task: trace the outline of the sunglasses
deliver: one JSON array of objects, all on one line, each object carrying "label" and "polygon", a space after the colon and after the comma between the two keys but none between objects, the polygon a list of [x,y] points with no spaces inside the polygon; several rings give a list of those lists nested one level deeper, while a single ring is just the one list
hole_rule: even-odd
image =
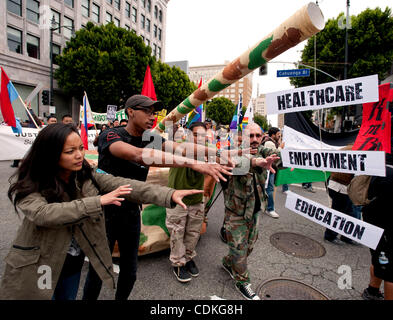
[{"label": "sunglasses", "polygon": [[254,135],[256,138],[260,138],[263,136],[260,134],[250,134],[249,136],[250,138],[254,138]]},{"label": "sunglasses", "polygon": [[158,114],[158,112],[153,110],[149,110],[144,108],[143,108],[134,107],[130,109],[142,111],[147,115],[150,116],[152,115],[157,116]]}]

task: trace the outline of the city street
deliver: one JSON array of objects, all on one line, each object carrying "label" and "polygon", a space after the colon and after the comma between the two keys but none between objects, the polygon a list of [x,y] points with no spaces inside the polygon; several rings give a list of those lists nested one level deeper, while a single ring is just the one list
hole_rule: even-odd
[{"label": "city street", "polygon": [[[250,256],[248,262],[253,287],[255,291],[263,283],[268,280],[278,278],[288,278],[300,281],[317,289],[332,300],[360,300],[362,291],[368,286],[369,276],[370,253],[367,247],[360,245],[349,245],[337,246],[323,241],[324,228],[292,212],[285,208],[285,196],[279,187],[276,192],[276,212],[280,214],[280,219],[274,219],[264,214],[260,218],[259,237],[254,250]],[[168,250],[140,257],[138,271],[138,278],[130,299],[135,300],[152,300],[156,299],[169,300],[204,300],[217,299],[244,300],[239,292],[235,289],[233,281],[221,266],[221,259],[227,252],[227,246],[221,240],[218,233],[222,224],[224,213],[223,199],[221,194],[208,214],[209,221],[206,233],[202,235],[197,248],[198,255],[195,261],[200,270],[200,275],[187,284],[179,283],[174,277],[168,258],[169,254]],[[11,161],[0,161],[0,235],[0,275],[4,273],[5,264],[3,260],[7,253],[14,237],[20,221],[7,197],[8,179],[15,169],[10,167]],[[325,248],[326,254],[319,258],[298,258],[279,250],[271,244],[271,236],[279,232],[290,232],[305,236],[318,242]],[[325,205],[329,205],[329,199],[322,183],[312,183],[317,193],[311,193],[302,189],[301,185],[291,185],[290,190],[305,197]],[[347,289],[340,285],[340,279],[343,275],[339,270],[340,266],[350,266],[345,268],[352,289]],[[104,287],[101,292],[100,299],[110,300],[114,299],[114,293]],[[78,300],[80,299],[88,263],[84,264]],[[269,299],[269,296],[261,296],[262,299]]]}]

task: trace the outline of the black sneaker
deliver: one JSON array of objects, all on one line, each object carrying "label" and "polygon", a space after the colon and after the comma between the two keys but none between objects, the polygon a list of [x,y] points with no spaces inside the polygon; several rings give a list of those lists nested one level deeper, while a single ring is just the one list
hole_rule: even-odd
[{"label": "black sneaker", "polygon": [[221,227],[220,232],[220,236],[221,240],[225,243],[227,243],[226,232],[226,231],[225,227]]},{"label": "black sneaker", "polygon": [[384,296],[380,291],[375,295],[369,292],[368,288],[366,288],[363,292],[361,296],[364,300],[384,300]]},{"label": "black sneaker", "polygon": [[236,281],[235,286],[237,289],[243,296],[245,298],[248,300],[260,300],[259,296],[251,289],[251,284],[249,283],[241,283],[237,282]]},{"label": "black sneaker", "polygon": [[234,279],[233,272],[232,274],[232,269],[231,267],[227,265],[223,262],[222,265],[223,269],[228,272],[228,274],[232,277],[230,278]]},{"label": "black sneaker", "polygon": [[187,270],[192,277],[197,277],[199,275],[199,271],[194,261],[192,260],[191,260],[187,262],[185,266]]},{"label": "black sneaker", "polygon": [[173,267],[173,271],[178,281],[183,283],[188,282],[192,280],[192,278],[188,271],[186,270],[185,266],[175,266],[177,267]]}]

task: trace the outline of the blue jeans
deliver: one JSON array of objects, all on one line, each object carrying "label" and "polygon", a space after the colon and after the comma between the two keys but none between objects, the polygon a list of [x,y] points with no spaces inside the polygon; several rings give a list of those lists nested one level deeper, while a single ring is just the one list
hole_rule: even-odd
[{"label": "blue jeans", "polygon": [[71,256],[68,253],[60,275],[53,295],[51,300],[76,300],[77,295],[80,281],[81,271],[84,261],[85,256],[83,253],[78,256]]},{"label": "blue jeans", "polygon": [[275,174],[274,174],[270,172],[269,174],[269,178],[267,187],[266,192],[268,196],[267,211],[274,211],[274,200],[273,196],[274,192],[274,186]]}]

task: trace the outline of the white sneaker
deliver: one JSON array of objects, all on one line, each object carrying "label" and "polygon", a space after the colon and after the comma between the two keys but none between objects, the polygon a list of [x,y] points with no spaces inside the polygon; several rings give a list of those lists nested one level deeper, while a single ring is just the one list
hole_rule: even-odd
[{"label": "white sneaker", "polygon": [[266,209],[265,213],[269,216],[273,218],[277,218],[275,219],[279,218],[279,215],[274,211],[267,211]]},{"label": "white sneaker", "polygon": [[287,191],[283,191],[284,194],[288,194],[288,189]]}]

